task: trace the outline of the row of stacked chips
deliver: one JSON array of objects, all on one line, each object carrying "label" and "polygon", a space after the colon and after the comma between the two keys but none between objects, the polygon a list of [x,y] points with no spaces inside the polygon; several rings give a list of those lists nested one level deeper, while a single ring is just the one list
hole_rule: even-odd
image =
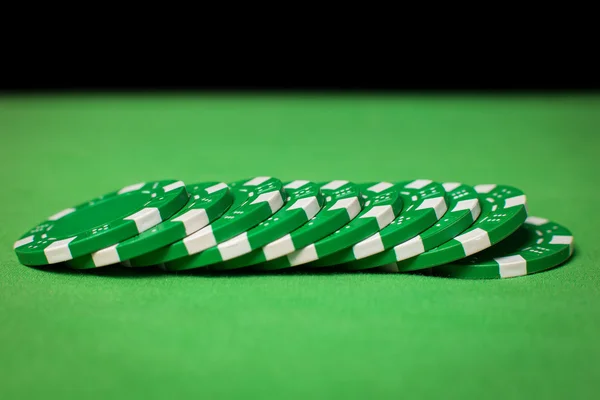
[{"label": "row of stacked chips", "polygon": [[376,182],[357,184],[342,180],[321,183],[299,180],[284,183],[273,177],[257,177],[229,183],[206,182],[189,185],[173,180],[135,184],[57,213],[22,236],[13,246],[21,264],[33,266],[63,263],[72,268],[85,269],[116,265],[131,267],[159,266],[168,271],[195,269],[226,270],[245,268],[266,271],[301,266],[316,268],[328,267],[352,271],[371,269],[399,272],[426,270],[435,275],[468,278],[508,278],[544,271],[564,263],[573,253],[573,238],[568,229],[547,219],[528,215],[525,193],[514,187],[492,184],[470,186],[459,183],[440,183],[422,179],[394,183]]}]

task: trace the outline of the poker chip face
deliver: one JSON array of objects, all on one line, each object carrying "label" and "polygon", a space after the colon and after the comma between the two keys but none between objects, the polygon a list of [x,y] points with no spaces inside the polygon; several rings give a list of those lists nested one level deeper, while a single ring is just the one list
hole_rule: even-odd
[{"label": "poker chip face", "polygon": [[164,264],[164,268],[171,270],[178,270],[208,266],[214,269],[231,269],[236,267],[222,262],[235,259],[262,247],[270,242],[279,238],[301,226],[314,217],[320,210],[324,202],[324,197],[317,184],[304,180],[292,181],[283,186],[287,196],[285,206],[268,218],[261,222],[256,226],[245,232],[195,255],[181,258]]},{"label": "poker chip face", "polygon": [[166,180],[160,181],[134,184],[91,200],[85,203],[60,211],[27,232],[13,246],[20,262],[26,265],[43,265],[64,262],[97,251],[144,232],[169,218],[187,203],[189,195],[182,181]]},{"label": "poker chip face", "polygon": [[396,263],[397,271],[412,271],[420,269],[433,267],[459,260],[486,249],[501,241],[517,230],[527,218],[526,197],[522,191],[514,187],[503,185],[490,185],[486,184],[475,186],[482,209],[479,218],[465,231],[442,245],[409,259]]},{"label": "poker chip face", "polygon": [[436,267],[431,270],[434,275],[473,279],[501,279],[518,277],[541,272],[555,267],[562,264],[570,258],[574,251],[574,245],[572,233],[565,227],[543,218],[531,216],[525,222],[517,231],[496,245],[487,250],[456,262]]},{"label": "poker chip face", "polygon": [[343,180],[336,180],[322,183],[320,188],[325,197],[325,207],[314,217],[301,227],[277,240],[266,245],[261,249],[249,254],[248,257],[241,257],[240,261],[247,265],[252,265],[255,270],[270,270],[286,268],[291,266],[286,256],[333,233],[355,219],[364,207],[365,199],[361,194],[359,185]]},{"label": "poker chip face", "polygon": [[70,267],[80,269],[95,268],[119,263],[144,254],[170,244],[195,232],[217,219],[231,206],[233,199],[229,186],[221,182],[205,182],[186,186],[187,191],[190,195],[187,204],[170,218],[154,227],[115,245],[100,250],[93,253],[76,258],[67,262]]},{"label": "poker chip face", "polygon": [[402,209],[403,202],[399,187],[387,182],[373,182],[359,185],[365,204],[363,209],[359,215],[341,229],[305,248],[289,255],[288,259],[293,266],[309,263],[315,267],[332,265],[337,263],[334,257],[327,257],[339,251],[349,247],[388,226],[398,215]]},{"label": "poker chip face", "polygon": [[421,254],[446,242],[466,230],[479,217],[481,210],[477,193],[473,187],[458,183],[443,183],[447,198],[448,208],[446,212],[438,222],[420,234],[385,251],[366,258],[348,263],[342,266],[349,270],[356,270],[372,268],[401,261]]},{"label": "poker chip face", "polygon": [[365,258],[382,252],[417,235],[433,225],[443,216],[447,209],[445,189],[442,184],[425,179],[420,179],[402,182],[395,185],[399,188],[403,203],[403,208],[399,215],[389,224],[379,231],[348,248],[342,250],[328,258],[324,263],[328,265],[341,264]]},{"label": "poker chip face", "polygon": [[233,198],[233,203],[223,215],[212,223],[174,243],[130,260],[128,265],[136,267],[163,264],[170,261],[199,253],[242,233],[268,218],[284,206],[286,198],[282,182],[276,178],[268,177],[255,177],[255,178],[236,181],[229,184]]}]

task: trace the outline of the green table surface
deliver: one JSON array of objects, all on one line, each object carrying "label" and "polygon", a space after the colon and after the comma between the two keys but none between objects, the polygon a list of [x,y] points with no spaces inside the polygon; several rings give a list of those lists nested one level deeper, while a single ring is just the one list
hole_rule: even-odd
[{"label": "green table surface", "polygon": [[[600,97],[567,95],[542,96],[503,96],[281,95],[150,95],[0,96],[0,172],[2,180],[0,242],[0,397],[6,399],[79,399],[83,398],[164,399],[190,394],[200,398],[593,398],[600,389],[600,274],[598,236],[600,121]],[[492,281],[453,280],[415,274],[286,272],[270,274],[237,273],[214,275],[105,268],[86,272],[36,269],[18,264],[12,242],[51,213],[138,181],[174,178],[188,182],[210,180],[231,181],[261,174],[283,179],[389,181],[422,178],[444,181],[511,184],[527,192],[530,214],[551,219],[572,229],[577,249],[570,263],[549,272],[520,278]]]}]

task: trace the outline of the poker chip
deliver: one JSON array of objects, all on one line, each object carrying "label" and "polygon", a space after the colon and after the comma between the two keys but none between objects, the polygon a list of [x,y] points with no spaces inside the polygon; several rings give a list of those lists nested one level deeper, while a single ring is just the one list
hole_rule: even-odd
[{"label": "poker chip", "polygon": [[350,270],[356,270],[377,267],[391,263],[398,262],[418,255],[444,243],[466,230],[479,217],[481,210],[477,193],[473,187],[458,183],[443,183],[448,201],[448,208],[446,212],[438,222],[420,234],[385,251],[366,258],[348,263],[342,266]]},{"label": "poker chip", "polygon": [[188,202],[182,209],[166,221],[129,239],[99,251],[68,261],[69,266],[80,269],[94,268],[118,263],[136,257],[165,246],[194,233],[218,218],[231,206],[233,199],[229,186],[221,182],[209,182],[185,186],[190,196]]},{"label": "poker chip", "polygon": [[381,271],[399,273],[425,270],[436,277],[475,279],[505,279],[541,273],[567,263],[574,253],[574,239],[569,229],[549,219],[528,215],[527,197],[523,191],[513,186],[500,184],[439,183],[428,179],[359,183],[341,180],[314,183],[307,180],[289,180],[285,183],[274,177],[259,176],[227,183],[211,181],[187,185],[178,179],[133,184],[56,213],[21,236],[14,244],[14,251],[20,263],[26,266],[51,266],[58,264],[81,270],[115,266],[140,267],[158,266],[166,272],[203,268],[215,272],[244,268],[258,275],[266,271],[305,266],[316,274],[325,266],[348,272],[377,268]]},{"label": "poker chip", "polygon": [[445,190],[441,184],[425,179],[397,183],[404,205],[402,211],[390,224],[371,236],[357,243],[330,256],[321,262],[321,265],[335,265],[365,258],[381,252],[418,235],[441,219],[447,209]]},{"label": "poker chip", "polygon": [[464,232],[438,247],[423,253],[415,257],[396,263],[395,268],[399,271],[411,271],[433,267],[462,259],[486,249],[500,242],[518,229],[527,218],[526,195],[518,189],[510,186],[490,184],[482,184],[474,187],[478,194],[480,204],[482,204],[482,210],[476,222]]},{"label": "poker chip", "polygon": [[295,266],[310,263],[310,266],[319,267],[332,265],[327,261],[327,256],[349,247],[388,226],[401,211],[403,203],[399,188],[391,183],[385,182],[379,182],[360,185],[361,192],[365,200],[365,205],[360,214],[349,223],[332,234],[306,247],[288,255],[291,266]]},{"label": "poker chip", "polygon": [[328,235],[341,228],[358,215],[364,204],[364,199],[360,194],[359,186],[349,181],[339,180],[322,183],[320,189],[325,197],[325,205],[314,217],[301,227],[253,252],[241,257],[225,262],[231,268],[238,268],[246,266],[251,266],[255,269],[259,270],[278,269],[277,264],[267,262],[283,257]]},{"label": "poker chip", "polygon": [[459,261],[437,267],[432,269],[433,274],[441,276],[475,279],[497,279],[518,277],[541,272],[561,265],[572,256],[574,249],[573,238],[572,234],[567,228],[545,218],[532,216],[527,218],[525,222],[518,230],[496,246],[480,253]]},{"label": "poker chip", "polygon": [[132,184],[121,189],[93,199],[82,204],[60,211],[27,232],[13,244],[18,258],[22,264],[34,266],[59,263],[97,251],[139,234],[159,224],[170,217],[184,206],[188,200],[189,195],[182,181],[170,180]]},{"label": "poker chip", "polygon": [[223,216],[214,222],[184,238],[169,245],[130,260],[128,266],[136,267],[162,264],[180,258],[196,254],[234,237],[255,226],[272,215],[284,205],[285,196],[282,182],[276,178],[266,177],[254,177],[256,178],[237,181],[229,184],[234,199],[232,205]]},{"label": "poker chip", "polygon": [[181,270],[206,266],[216,264],[213,269],[231,269],[231,266],[217,263],[235,258],[251,252],[274,240],[278,239],[302,225],[315,216],[323,204],[323,196],[319,189],[319,186],[311,182],[302,179],[287,183],[284,187],[287,197],[286,205],[270,217],[261,222],[255,227],[235,237],[194,255],[177,259],[164,264],[164,268],[171,270]]}]

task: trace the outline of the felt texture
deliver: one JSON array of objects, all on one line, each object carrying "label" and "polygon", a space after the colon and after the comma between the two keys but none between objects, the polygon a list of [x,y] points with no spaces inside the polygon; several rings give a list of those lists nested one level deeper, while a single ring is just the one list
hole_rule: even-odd
[{"label": "felt texture", "polygon": [[[0,392],[3,399],[75,399],[88,398],[161,399],[193,395],[199,398],[545,398],[589,398],[600,389],[600,274],[598,236],[600,98],[591,96],[462,96],[204,95],[7,96],[0,98],[0,175],[2,179],[0,240]],[[226,274],[198,272],[168,274],[156,269],[105,268],[84,272],[61,268],[30,268],[17,263],[12,242],[49,215],[93,197],[136,182],[171,178],[192,181],[232,181],[257,176],[275,176],[283,180],[304,179],[319,181],[342,179],[358,182],[427,179],[475,184],[494,183],[514,185],[527,193],[530,214],[551,219],[572,229],[577,250],[570,262],[554,270],[525,277],[490,282],[435,278],[425,274],[347,273],[295,270],[273,273],[231,272]]]}]

